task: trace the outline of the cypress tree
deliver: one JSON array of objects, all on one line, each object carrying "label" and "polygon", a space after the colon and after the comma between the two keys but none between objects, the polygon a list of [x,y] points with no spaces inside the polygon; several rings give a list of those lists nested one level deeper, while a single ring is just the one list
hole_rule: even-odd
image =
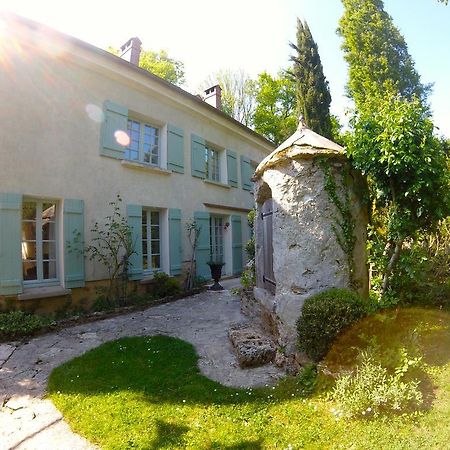
[{"label": "cypress tree", "polygon": [[391,17],[384,9],[383,0],[342,0],[344,12],[339,24],[338,33],[344,40],[342,45],[344,56],[349,68],[349,80],[347,86],[348,95],[355,101],[356,108],[360,111],[374,108],[373,101],[384,98],[388,95],[399,95],[408,101],[417,96],[424,104],[430,87],[422,85],[419,75],[415,69],[413,60],[408,51],[407,45],[402,35],[395,26]]},{"label": "cypress tree", "polygon": [[328,83],[323,73],[323,69],[317,45],[313,38],[307,22],[302,23],[301,19],[297,19],[297,44],[291,43],[290,45],[295,51],[295,55],[291,56],[291,59],[294,63],[293,71],[296,81],[298,114],[303,116],[307,126],[314,131],[328,138],[332,138],[332,128],[329,110],[331,99]]}]

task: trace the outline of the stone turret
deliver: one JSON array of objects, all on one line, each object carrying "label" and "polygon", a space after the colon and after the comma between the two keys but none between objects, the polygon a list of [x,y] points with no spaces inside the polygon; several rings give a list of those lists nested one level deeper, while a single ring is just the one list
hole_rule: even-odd
[{"label": "stone turret", "polygon": [[[252,314],[260,317],[264,325],[268,328],[288,354],[295,353],[296,333],[296,321],[300,317],[305,298],[329,288],[336,287],[356,289],[363,295],[368,295],[368,275],[366,259],[366,247],[367,207],[361,198],[366,185],[363,177],[352,169],[342,147],[310,130],[301,122],[297,131],[259,164],[254,175],[257,210],[256,229],[256,258],[257,285],[254,291],[257,306]],[[344,232],[341,223],[351,223],[355,243],[351,252],[342,243]],[[338,207],[339,203],[350,207],[350,213],[344,217]],[[330,193],[330,187],[335,186],[338,202]]]}]

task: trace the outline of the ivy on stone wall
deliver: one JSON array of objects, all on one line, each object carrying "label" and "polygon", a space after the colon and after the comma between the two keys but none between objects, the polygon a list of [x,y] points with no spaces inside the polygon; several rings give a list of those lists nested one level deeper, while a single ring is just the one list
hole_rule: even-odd
[{"label": "ivy on stone wall", "polygon": [[349,191],[349,179],[350,175],[348,167],[345,167],[342,174],[342,178],[343,195],[339,196],[337,183],[329,165],[327,159],[319,159],[319,165],[324,174],[325,180],[324,188],[328,195],[330,200],[335,206],[339,213],[339,217],[334,217],[334,221],[332,228],[339,244],[346,256],[349,273],[349,279],[351,287],[356,287],[355,272],[355,267],[353,255],[356,243],[355,228],[356,224],[352,214]]}]

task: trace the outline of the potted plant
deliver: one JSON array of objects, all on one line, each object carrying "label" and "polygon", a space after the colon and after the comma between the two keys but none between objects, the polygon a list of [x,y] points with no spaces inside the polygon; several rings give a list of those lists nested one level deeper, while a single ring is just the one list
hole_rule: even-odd
[{"label": "potted plant", "polygon": [[219,283],[221,276],[222,272],[222,268],[225,264],[224,262],[218,261],[210,261],[207,263],[210,267],[211,272],[211,276],[214,281],[214,283],[209,289],[214,291],[223,290],[224,288]]}]

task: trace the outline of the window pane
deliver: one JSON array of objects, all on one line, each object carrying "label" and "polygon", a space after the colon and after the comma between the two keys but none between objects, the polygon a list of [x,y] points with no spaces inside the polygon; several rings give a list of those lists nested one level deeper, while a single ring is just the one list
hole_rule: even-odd
[{"label": "window pane", "polygon": [[36,222],[22,222],[22,239],[23,241],[30,240],[35,240],[36,238]]},{"label": "window pane", "polygon": [[142,242],[143,250],[142,249],[143,255],[147,255],[148,253],[148,245],[146,240]]},{"label": "window pane", "polygon": [[160,253],[160,241],[158,240],[152,240],[151,243],[151,248],[152,254]]},{"label": "window pane", "polygon": [[56,258],[56,243],[54,242],[44,242],[43,245],[43,260],[54,259]]},{"label": "window pane", "polygon": [[37,278],[37,269],[36,262],[34,261],[28,261],[23,263],[23,280],[25,281],[36,280]]},{"label": "window pane", "polygon": [[152,268],[155,269],[159,269],[160,267],[160,255],[152,255]]},{"label": "window pane", "polygon": [[149,268],[148,265],[148,260],[147,256],[144,256],[143,259],[143,270],[147,270]]},{"label": "window pane", "polygon": [[56,226],[55,222],[51,222],[44,220],[44,222],[42,225],[42,238],[44,241],[49,240],[55,240],[56,236]]},{"label": "window pane", "polygon": [[32,242],[23,242],[22,245],[22,258],[25,260],[36,260],[36,243]]},{"label": "window pane", "polygon": [[44,261],[43,264],[43,278],[46,279],[52,279],[56,278],[56,263],[53,259],[53,261]]},{"label": "window pane", "polygon": [[158,157],[156,156],[152,156],[151,160],[151,164],[156,165],[158,165]]},{"label": "window pane", "polygon": [[54,221],[55,219],[56,205],[52,203],[43,203],[42,214],[42,218],[43,220]]},{"label": "window pane", "polygon": [[23,220],[35,220],[36,218],[36,203],[34,202],[24,202],[23,205],[22,214]]},{"label": "window pane", "polygon": [[157,211],[152,211],[151,214],[151,223],[154,227],[154,225],[159,225],[159,212]]},{"label": "window pane", "polygon": [[160,239],[160,231],[159,226],[152,226],[151,231],[151,238],[154,239]]},{"label": "window pane", "polygon": [[131,150],[138,151],[139,149],[139,135],[134,136],[133,134],[130,142],[129,147]]}]

